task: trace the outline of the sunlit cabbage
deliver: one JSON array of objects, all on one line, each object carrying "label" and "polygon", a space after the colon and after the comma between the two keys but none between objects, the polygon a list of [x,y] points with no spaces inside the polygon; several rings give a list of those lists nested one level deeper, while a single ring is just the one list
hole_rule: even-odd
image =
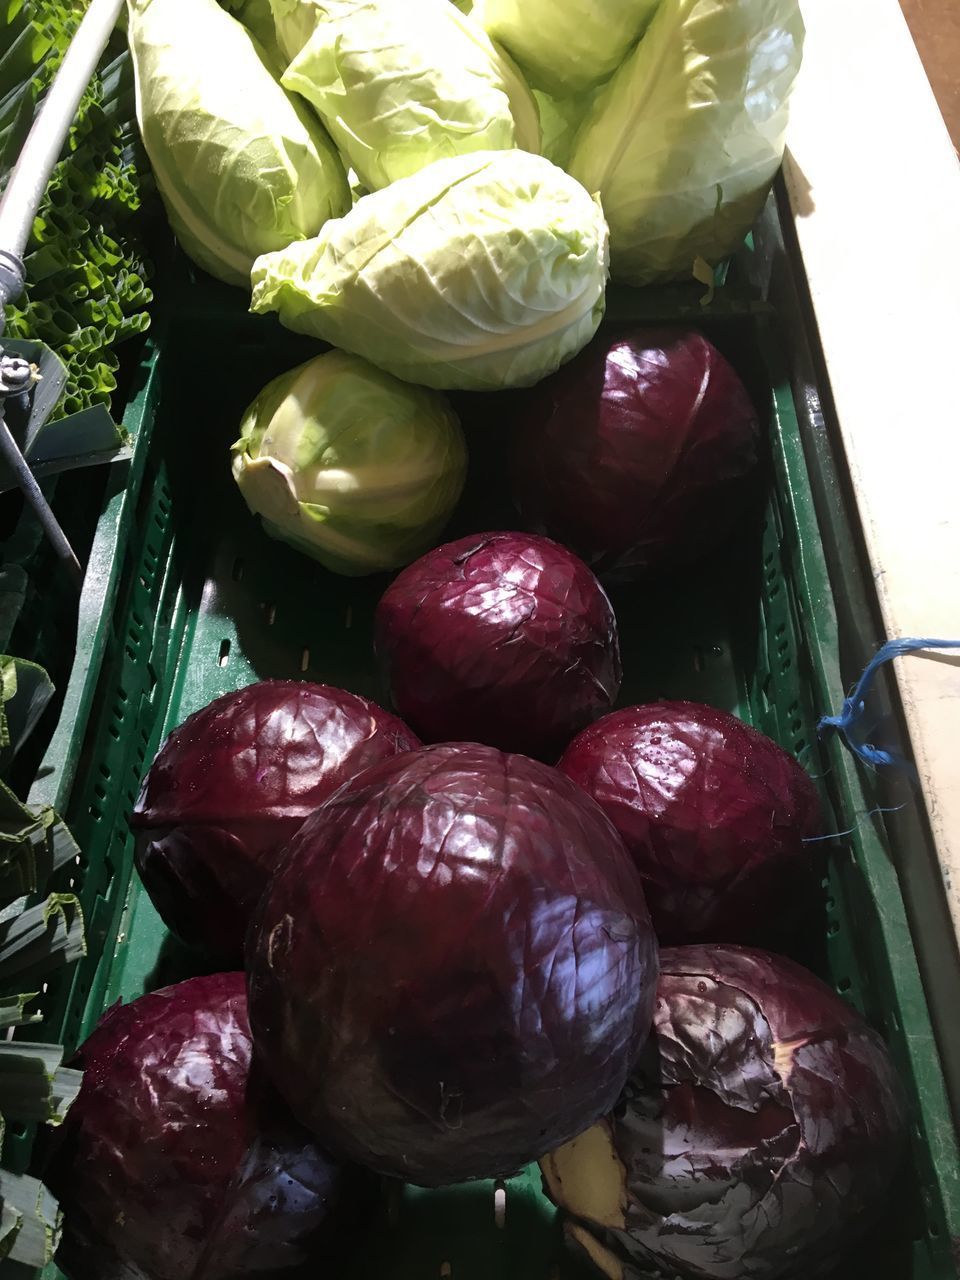
[{"label": "sunlit cabbage", "polygon": [[278,47],[276,31],[270,0],[221,0],[222,5],[253,35],[268,58],[272,70],[278,80],[286,64]]},{"label": "sunlit cabbage", "polygon": [[348,168],[347,173],[347,179],[351,200],[354,204],[364,196],[370,194],[368,189],[364,186],[354,168]]},{"label": "sunlit cabbage", "polygon": [[735,250],[758,214],[782,158],[789,94],[800,65],[804,30],[798,0],[663,0],[638,48],[598,94],[576,138],[568,168],[591,192],[599,192],[610,227],[613,278],[636,284],[690,275],[697,257],[713,265]]},{"label": "sunlit cabbage", "polygon": [[137,114],[144,143],[174,231],[186,252],[203,268],[228,283],[247,284],[253,259],[263,253],[316,234],[328,218],[340,215],[350,204],[343,166],[322,126],[273,79],[264,55],[248,31],[213,0],[130,0],[129,34],[136,79]]},{"label": "sunlit cabbage", "polygon": [[316,21],[311,37],[283,73],[282,85],[301,94],[316,110],[346,159],[371,191],[414,173],[435,160],[473,152],[521,147],[528,151],[540,151],[538,110],[518,71],[499,54],[481,27],[463,15],[447,0],[309,0]]},{"label": "sunlit cabbage", "polygon": [[483,0],[482,20],[489,35],[499,42],[517,61],[533,85],[561,96],[583,90],[605,78],[615,71],[648,24],[660,0],[606,0],[602,5],[595,0]]},{"label": "sunlit cabbage", "polygon": [[405,565],[433,545],[458,500],[466,473],[466,445],[457,419],[443,395],[401,382],[353,355],[332,350],[271,381],[247,410],[233,452],[233,472],[249,508],[262,516],[265,531],[305,552],[335,572],[355,576]]},{"label": "sunlit cabbage", "polygon": [[438,161],[412,177],[363,198],[341,219],[328,223],[318,238],[257,259],[252,274],[254,312],[278,311],[284,325],[360,354],[400,377],[432,387],[482,390],[533,384],[578,352],[595,333],[603,313],[607,262],[607,230],[599,202],[561,170],[543,158],[513,150]]},{"label": "sunlit cabbage", "polygon": [[588,109],[590,100],[589,94],[557,97],[535,89],[534,96],[539,112],[541,128],[541,153],[559,167],[565,167],[577,131]]}]

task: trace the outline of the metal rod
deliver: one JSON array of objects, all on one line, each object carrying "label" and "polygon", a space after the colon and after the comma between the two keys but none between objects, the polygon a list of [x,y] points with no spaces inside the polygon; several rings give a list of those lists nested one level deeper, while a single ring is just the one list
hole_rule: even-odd
[{"label": "metal rod", "polygon": [[76,113],[81,97],[89,84],[108,39],[116,24],[123,0],[93,0],[64,56],[62,64],[42,104],[0,200],[0,248],[19,257],[25,248],[37,209]]},{"label": "metal rod", "polygon": [[0,414],[0,455],[15,474],[27,500],[41,524],[58,557],[64,564],[77,586],[82,586],[83,570],[75,553],[41,490],[37,481],[10,431],[2,414]]}]

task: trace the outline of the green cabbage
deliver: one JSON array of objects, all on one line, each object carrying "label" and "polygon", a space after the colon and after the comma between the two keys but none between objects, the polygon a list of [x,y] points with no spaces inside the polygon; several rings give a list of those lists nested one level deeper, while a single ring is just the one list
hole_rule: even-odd
[{"label": "green cabbage", "polygon": [[252,272],[254,312],[278,311],[284,325],[362,355],[400,377],[437,388],[488,389],[533,384],[580,350],[590,340],[602,317],[607,266],[607,230],[599,203],[568,175],[543,158],[514,150],[440,160],[411,177],[363,198],[341,219],[328,223],[320,237],[259,258]]},{"label": "green cabbage", "polygon": [[212,0],[129,0],[129,37],[135,71],[137,114],[145,146],[173,229],[187,253],[203,268],[228,283],[246,284],[254,257],[317,233],[325,221],[350,207],[343,165],[321,125],[274,81],[262,51],[245,28]]},{"label": "green cabbage", "polygon": [[312,36],[317,23],[317,12],[313,0],[270,0],[278,42],[287,64],[299,54]]},{"label": "green cabbage", "polygon": [[589,93],[567,97],[556,97],[539,90],[533,90],[540,117],[542,134],[541,152],[544,156],[560,167],[565,167],[577,131],[589,107],[591,99]]},{"label": "green cabbage", "polygon": [[498,52],[481,27],[462,14],[447,0],[308,0],[316,23],[311,36],[283,74],[282,85],[301,94],[318,112],[347,161],[367,188],[373,191],[412,174],[434,160],[472,152],[520,147],[529,151],[539,151],[539,121],[535,103],[519,72]]},{"label": "green cabbage", "polygon": [[279,48],[270,0],[221,0],[223,7],[233,14],[255,38],[259,44],[262,52],[267,53],[271,70],[278,80],[286,64]]},{"label": "green cabbage", "polygon": [[615,71],[648,24],[660,0],[569,0],[483,0],[482,21],[489,35],[501,44],[515,59],[533,85],[561,97],[587,89]]},{"label": "green cabbage", "polygon": [[713,265],[734,251],[757,216],[782,157],[787,116],[787,100],[800,65],[804,32],[798,0],[663,0],[648,31],[633,54],[596,97],[576,137],[568,168],[588,189],[599,193],[610,226],[612,277],[636,284],[690,275],[698,257]]},{"label": "green cabbage", "polygon": [[393,569],[412,561],[434,544],[460,496],[466,472],[466,448],[459,422],[442,394],[401,382],[353,355],[333,350],[271,381],[247,410],[233,452],[233,474],[250,509],[261,516],[266,530],[341,574],[358,575]]}]

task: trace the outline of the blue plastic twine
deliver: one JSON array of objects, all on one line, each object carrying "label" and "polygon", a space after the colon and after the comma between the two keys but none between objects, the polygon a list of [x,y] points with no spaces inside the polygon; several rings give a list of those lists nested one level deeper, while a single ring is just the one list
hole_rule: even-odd
[{"label": "blue plastic twine", "polygon": [[870,727],[863,722],[866,714],[865,701],[877,671],[882,664],[904,654],[927,649],[960,649],[960,640],[952,640],[929,638],[901,638],[886,642],[868,663],[852,692],[844,701],[839,715],[821,717],[817,729],[819,736],[827,729],[833,729],[840,733],[846,746],[856,757],[869,766],[893,766],[916,776],[914,766],[896,753],[876,746],[865,739]]}]

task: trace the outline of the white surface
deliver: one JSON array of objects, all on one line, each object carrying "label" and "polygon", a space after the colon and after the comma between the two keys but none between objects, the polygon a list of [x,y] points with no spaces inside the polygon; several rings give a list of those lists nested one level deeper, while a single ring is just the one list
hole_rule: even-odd
[{"label": "white surface", "polygon": [[[808,31],[804,67],[793,101],[785,173],[850,470],[854,482],[888,636],[960,637],[960,167],[897,0],[800,0]],[[954,922],[960,932],[960,669],[940,653],[901,658],[895,664],[913,747],[937,844]]]}]

